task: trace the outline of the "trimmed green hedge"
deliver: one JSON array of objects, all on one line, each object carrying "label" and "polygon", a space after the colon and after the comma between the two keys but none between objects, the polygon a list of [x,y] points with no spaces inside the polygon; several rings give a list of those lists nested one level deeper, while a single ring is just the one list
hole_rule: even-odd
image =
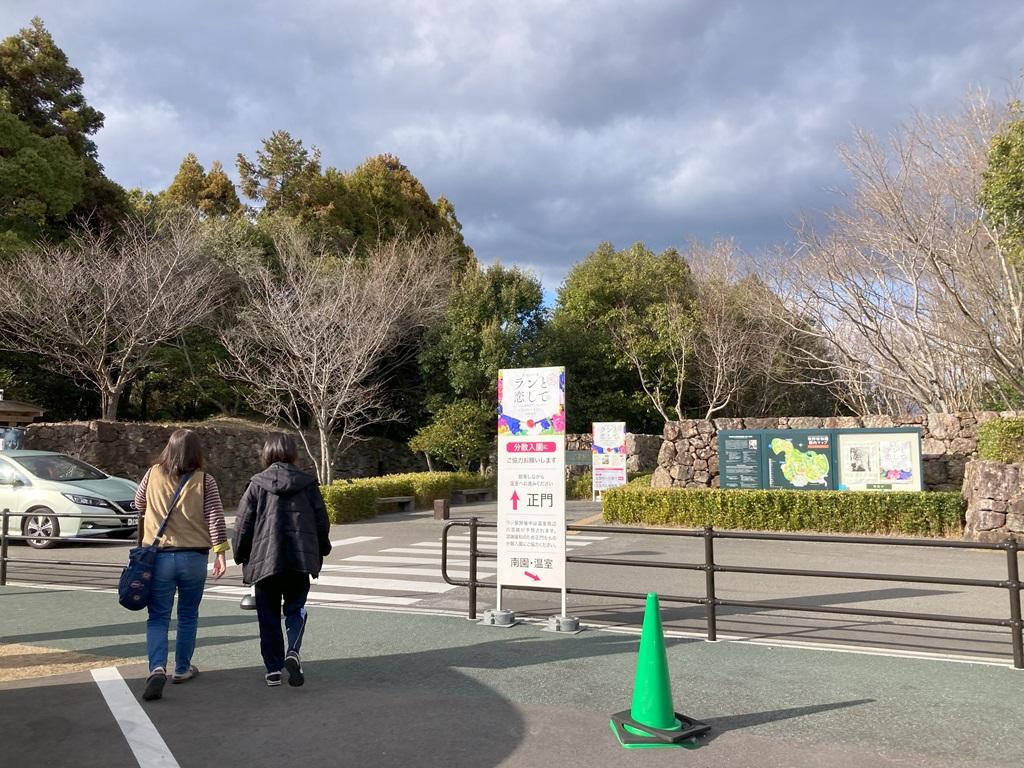
[{"label": "trimmed green hedge", "polygon": [[335,484],[328,486],[321,486],[321,490],[331,523],[343,523],[371,517],[377,513],[376,504],[377,495],[374,489],[364,485],[350,484]]},{"label": "trimmed green hedge", "polygon": [[567,499],[580,500],[590,500],[592,497],[592,472],[588,470],[581,475],[571,479],[567,484],[566,491],[566,495]]},{"label": "trimmed green hedge", "polygon": [[445,472],[427,472],[389,475],[370,478],[358,478],[349,483],[343,480],[321,488],[332,524],[368,518],[377,514],[376,500],[382,497],[415,496],[417,508],[424,509],[430,507],[435,499],[450,499],[454,490],[470,488],[495,488],[495,479],[482,477],[475,473]]},{"label": "trimmed green hedge", "polygon": [[[592,472],[588,469],[582,475],[572,479],[566,486],[566,499],[581,500],[590,500],[592,496]],[[649,488],[651,479],[653,473],[627,473],[628,487]]]},{"label": "trimmed green hedge", "polygon": [[628,524],[696,528],[708,525],[723,529],[830,532],[947,537],[960,535],[962,531],[964,501],[958,492],[786,491],[780,490],[656,489],[628,486],[607,492],[604,496],[604,521]]},{"label": "trimmed green hedge", "polygon": [[978,449],[979,457],[986,460],[1008,463],[1024,463],[1024,418],[1004,418],[984,423],[978,429]]}]

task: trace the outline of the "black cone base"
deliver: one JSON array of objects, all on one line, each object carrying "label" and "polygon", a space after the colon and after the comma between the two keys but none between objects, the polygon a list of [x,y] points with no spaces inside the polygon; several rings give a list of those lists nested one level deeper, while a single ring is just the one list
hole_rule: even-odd
[{"label": "black cone base", "polygon": [[[611,726],[622,747],[665,746],[682,746],[681,742],[707,733],[712,728],[708,724],[689,718],[678,712],[674,713],[676,718],[682,726],[679,730],[664,730],[650,727],[632,719],[630,709],[611,715]],[[626,725],[650,735],[646,736],[633,733],[625,728]]]}]

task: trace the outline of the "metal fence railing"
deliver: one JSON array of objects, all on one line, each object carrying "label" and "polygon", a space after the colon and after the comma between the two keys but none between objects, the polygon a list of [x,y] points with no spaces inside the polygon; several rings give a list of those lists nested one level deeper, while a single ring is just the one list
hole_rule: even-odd
[{"label": "metal fence railing", "polygon": [[[703,572],[706,576],[704,594],[697,596],[658,594],[661,601],[705,606],[707,640],[717,640],[718,607],[732,607],[951,623],[1009,628],[1014,668],[1024,669],[1024,632],[1021,615],[1021,584],[1018,565],[1018,553],[1022,548],[1012,537],[1004,543],[984,543],[939,539],[910,539],[877,537],[723,531],[709,527],[702,529],[670,529],[567,525],[566,531],[620,535],[670,536],[704,539],[704,561],[694,563],[580,556],[566,556],[567,563],[640,568],[671,569]],[[803,604],[794,602],[723,599],[716,595],[716,577],[718,573],[844,579],[989,588],[1006,590],[1009,602],[1008,617],[981,617]],[[715,543],[717,539],[790,542],[813,542],[856,546],[871,545],[956,549],[1001,550],[1006,552],[1006,579],[996,580],[900,574],[760,567],[718,564],[715,560]],[[496,559],[496,553],[479,551],[477,534],[480,528],[496,528],[496,523],[469,518],[449,520],[442,532],[442,576],[448,584],[469,588],[468,617],[475,620],[477,612],[477,591],[482,588],[497,588],[496,583],[479,581],[478,559]],[[452,579],[447,572],[449,531],[456,527],[469,527],[468,580]],[[566,594],[644,600],[647,594],[566,586]],[[502,589],[549,592],[558,592],[557,587],[503,586]]]},{"label": "metal fence railing", "polygon": [[[95,543],[102,540],[95,536],[68,536],[24,535],[19,528],[15,533],[11,531],[11,518],[33,517],[31,514],[16,515],[5,509],[0,511],[0,586],[7,586],[10,563],[38,566],[77,566],[106,569],[123,569],[124,564],[50,558],[45,559],[16,557],[9,557],[9,542],[36,540],[43,541]],[[125,519],[134,515],[110,513],[62,513],[46,512],[42,517],[51,517],[59,519],[85,519],[91,521],[107,520],[118,523],[107,529],[103,529],[101,533],[119,532],[134,533],[135,526],[124,525]]]},{"label": "metal fence railing", "polygon": [[[690,596],[658,593],[661,601],[705,606],[706,639],[717,640],[718,611],[719,607],[731,607],[950,623],[1009,628],[1014,668],[1024,669],[1024,626],[1021,607],[1021,587],[1018,554],[1024,548],[1012,538],[1003,543],[985,543],[938,539],[909,539],[878,537],[724,531],[710,527],[702,529],[671,529],[568,525],[565,530],[615,535],[672,536],[703,540],[703,560],[699,562],[680,562],[580,556],[566,556],[567,563],[704,572],[704,594]],[[1006,590],[1010,607],[1005,617],[984,617],[829,606],[777,601],[722,599],[716,594],[716,575],[720,573],[841,579],[986,588]],[[1005,551],[1006,578],[997,580],[883,573],[760,567],[720,564],[715,561],[715,543],[716,539],[737,540],[824,543],[857,546],[864,545]],[[449,520],[442,530],[441,573],[446,583],[468,588],[467,616],[477,618],[477,590],[498,586],[478,579],[479,559],[496,559],[496,553],[480,551],[477,533],[482,528],[496,528],[496,523],[481,521],[475,518]],[[70,559],[10,557],[9,542],[33,539],[67,542],[96,542],[96,537],[28,536],[10,530],[12,514],[7,510],[0,510],[0,587],[7,584],[9,563],[53,566],[70,566],[121,570],[124,564]],[[456,527],[469,528],[468,580],[453,579],[447,572],[449,532]],[[594,589],[567,585],[566,594],[644,600],[647,593]],[[46,513],[50,517],[124,521],[125,515],[97,514]],[[554,587],[502,586],[510,590],[558,592]]]}]

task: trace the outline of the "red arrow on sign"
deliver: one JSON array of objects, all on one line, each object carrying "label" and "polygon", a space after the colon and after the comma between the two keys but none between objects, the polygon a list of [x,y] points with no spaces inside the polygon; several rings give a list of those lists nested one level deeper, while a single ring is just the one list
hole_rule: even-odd
[{"label": "red arrow on sign", "polygon": [[516,491],[513,491],[511,498],[513,509],[515,511],[517,510],[518,506],[519,497]]},{"label": "red arrow on sign", "polygon": [[524,570],[524,574],[528,577],[535,581],[540,581],[540,577],[534,574]]}]

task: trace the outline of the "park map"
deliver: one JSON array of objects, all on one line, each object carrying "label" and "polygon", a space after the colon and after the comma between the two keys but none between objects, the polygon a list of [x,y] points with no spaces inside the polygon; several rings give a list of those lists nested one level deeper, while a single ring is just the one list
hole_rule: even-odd
[{"label": "park map", "polygon": [[772,453],[784,456],[780,466],[784,478],[794,487],[804,487],[808,485],[818,485],[827,486],[827,479],[830,467],[828,456],[823,453],[811,450],[803,451],[796,447],[790,439],[776,438],[771,441],[770,446]]}]

